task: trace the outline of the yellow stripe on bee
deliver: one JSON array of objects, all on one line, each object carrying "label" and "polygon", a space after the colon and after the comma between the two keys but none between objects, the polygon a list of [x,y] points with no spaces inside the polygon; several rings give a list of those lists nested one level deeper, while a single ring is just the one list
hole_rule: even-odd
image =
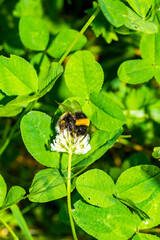
[{"label": "yellow stripe on bee", "polygon": [[75,123],[76,126],[81,126],[81,125],[85,126],[89,126],[90,122],[88,118],[84,118],[80,119],[77,119]]},{"label": "yellow stripe on bee", "polygon": [[63,120],[59,123],[62,124],[66,123],[65,122],[65,120]]}]

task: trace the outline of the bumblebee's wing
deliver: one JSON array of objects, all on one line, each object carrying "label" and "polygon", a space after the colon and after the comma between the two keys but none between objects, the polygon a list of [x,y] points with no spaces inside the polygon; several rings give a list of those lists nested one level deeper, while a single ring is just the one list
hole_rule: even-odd
[{"label": "bumblebee's wing", "polygon": [[74,114],[76,112],[82,112],[82,109],[79,103],[75,100],[71,101],[67,101],[67,107],[65,104],[61,103],[58,103],[56,100],[56,103],[62,107],[65,111],[71,113],[69,114]]},{"label": "bumblebee's wing", "polygon": [[71,108],[73,112],[82,112],[82,109],[79,103],[75,100],[74,99],[71,103]]},{"label": "bumblebee's wing", "polygon": [[71,108],[68,108],[65,104],[61,103],[60,103],[56,101],[56,103],[60,106],[67,112],[71,113],[73,112],[69,109]]}]

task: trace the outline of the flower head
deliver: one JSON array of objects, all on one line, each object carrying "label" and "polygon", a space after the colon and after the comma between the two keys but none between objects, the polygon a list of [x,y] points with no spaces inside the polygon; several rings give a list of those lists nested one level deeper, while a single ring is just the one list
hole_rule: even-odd
[{"label": "flower head", "polygon": [[67,129],[63,129],[65,130],[61,132],[57,135],[55,141],[54,139],[52,144],[51,142],[51,149],[52,151],[63,152],[67,152],[71,151],[75,154],[85,154],[91,149],[91,145],[89,143],[90,138],[89,134],[88,134],[84,136],[77,136],[77,135],[73,133],[71,136],[71,134]]}]

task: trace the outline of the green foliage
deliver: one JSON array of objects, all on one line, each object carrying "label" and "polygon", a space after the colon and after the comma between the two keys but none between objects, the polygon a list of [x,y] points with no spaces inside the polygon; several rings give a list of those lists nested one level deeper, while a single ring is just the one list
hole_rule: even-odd
[{"label": "green foliage", "polygon": [[22,95],[22,96],[20,95],[16,96],[12,101],[12,97],[10,101],[0,107],[0,116],[5,117],[15,116],[21,112],[24,106],[26,106],[26,104],[28,104],[33,101],[37,100],[38,98],[37,94],[32,94],[34,95]]},{"label": "green foliage", "polygon": [[159,119],[160,113],[160,102],[157,98],[155,102],[154,100],[154,103],[149,106],[149,112],[151,117],[155,122],[160,123],[160,117]]},{"label": "green foliage", "polygon": [[5,181],[1,175],[0,176],[0,205],[1,207],[3,203],[6,195],[7,189],[7,187]]},{"label": "green foliage", "polygon": [[60,174],[59,170],[53,169],[46,169],[38,172],[34,178],[31,186],[29,190],[30,194],[29,196],[29,200],[33,202],[47,202],[52,201],[56,199],[62,198],[62,197],[66,196],[66,189],[65,180],[63,176],[63,175]]},{"label": "green foliage", "polygon": [[14,10],[13,11],[14,16],[18,17],[29,16],[27,15],[33,16],[31,15],[35,16],[35,15],[40,17],[41,15],[42,17],[43,10],[42,1],[40,0],[35,0],[37,1],[31,0],[20,0],[16,5]]},{"label": "green foliage", "polygon": [[120,1],[116,1],[110,0],[111,1],[103,0],[99,0],[99,3],[104,14],[104,15],[111,24],[117,27],[119,27],[123,25],[125,21],[125,17],[127,14],[127,10],[124,4]]},{"label": "green foliage", "polygon": [[159,42],[160,40],[160,31],[157,32],[159,33],[148,35],[144,35],[144,36],[141,41],[140,47],[141,53],[143,60],[132,60],[126,61],[121,64],[119,68],[118,73],[120,80],[130,84],[136,84],[145,82],[149,80],[154,76],[156,80],[159,84],[160,80],[159,73],[159,61],[158,61],[160,54]]},{"label": "green foliage", "polygon": [[[75,161],[77,163],[76,166],[76,167],[87,166],[93,163],[98,159],[104,155],[107,150],[111,148],[121,134],[123,130],[121,129],[119,129],[119,130],[111,132],[99,131],[101,130],[99,130],[92,134],[90,142],[91,147],[91,151],[87,154],[83,156],[78,156],[80,157],[74,156],[73,159],[73,165]],[[63,158],[62,159],[63,161]]]},{"label": "green foliage", "polygon": [[9,106],[9,104],[6,106],[8,107],[4,106],[0,107],[0,116],[2,117],[6,116],[4,117],[10,117],[18,115],[22,110],[24,108],[17,106]]},{"label": "green foliage", "polygon": [[76,187],[78,191],[85,200],[89,203],[96,206],[101,207],[108,207],[114,205],[116,201],[117,200],[113,198],[112,195],[115,194],[115,188],[114,183],[111,177],[107,175],[103,172],[100,170],[96,169],[85,173],[79,177],[78,178],[76,182]]},{"label": "green foliage", "polygon": [[25,238],[28,240],[33,240],[32,236],[30,232],[26,222],[18,206],[17,205],[13,205],[12,207],[11,205],[11,210],[13,215],[16,219],[20,228],[21,228],[23,233],[25,234]]},{"label": "green foliage", "polygon": [[[118,37],[116,33],[115,33],[113,29],[105,19],[105,18],[102,12],[100,12],[96,18],[91,24],[92,30],[93,30],[95,35],[97,36],[95,37],[99,37],[101,34],[107,43],[111,43],[112,41],[113,40],[118,41]],[[97,7],[97,2],[93,2],[93,8],[86,11],[89,15],[92,15]]]},{"label": "green foliage", "polygon": [[101,89],[103,82],[104,76],[103,71],[101,67],[98,62],[96,62],[93,55],[88,51],[78,51],[72,55],[67,64],[65,72],[65,78],[67,86],[74,95],[82,97],[88,97],[88,99],[90,94],[94,91],[98,93]]},{"label": "green foliage", "polygon": [[[125,23],[124,25],[129,28],[133,30],[138,30],[144,33],[150,34],[151,33],[156,33],[158,31],[158,27],[157,26],[152,20],[152,17],[148,22],[146,17],[145,19],[145,16],[142,16],[142,13],[140,17],[139,14],[134,12],[134,11],[129,8],[127,8],[128,12],[128,18],[127,18]],[[149,10],[150,4],[149,6],[148,4],[148,12]],[[136,7],[138,7],[137,5]]]},{"label": "green foliage", "polygon": [[51,90],[55,83],[58,78],[59,78],[63,71],[63,67],[57,62],[52,62],[54,63],[51,63],[50,67],[46,76],[46,78],[40,78],[39,83],[39,97],[40,97],[44,96],[47,92]]},{"label": "green foliage", "polygon": [[[51,63],[46,74],[46,68],[43,72],[43,76],[45,73],[45,78],[42,78],[38,79],[35,69],[28,62],[21,58],[13,55],[11,59],[6,59],[2,56],[2,61],[8,62],[3,65],[8,67],[4,67],[4,71],[6,78],[5,78],[3,74],[2,81],[2,89],[6,94],[13,95],[12,98],[7,98],[9,97],[4,95],[4,99],[2,99],[2,105],[0,108],[0,116],[14,116],[21,112],[23,107],[27,104],[36,100],[45,95],[49,91],[50,91],[53,86],[60,75],[62,74],[63,70],[62,66],[58,63]],[[19,64],[21,67],[19,71],[16,67],[16,64]],[[9,80],[12,76],[14,80],[13,83]],[[27,72],[24,71],[24,68],[29,71]],[[4,103],[5,98],[7,99],[6,103]],[[9,83],[5,80],[8,78]],[[34,90],[36,92],[33,94]],[[30,76],[30,78],[27,77]]]},{"label": "green foliage", "polygon": [[140,233],[136,234],[133,238],[133,240],[158,240],[159,238],[157,236],[148,234]]},{"label": "green foliage", "polygon": [[139,208],[147,214],[150,218],[146,220],[144,220],[140,223],[139,228],[144,230],[147,229],[155,227],[158,225],[159,225],[159,220],[158,213],[160,210],[160,203],[159,199],[160,195],[159,193],[153,192],[146,200],[141,202],[141,203],[136,204]]},{"label": "green foliage", "polygon": [[7,186],[2,176],[0,174],[0,212],[1,212],[5,209],[6,209],[19,202],[24,196],[26,192],[25,191],[22,187],[18,186],[15,186],[11,187],[7,195]]},{"label": "green foliage", "polygon": [[160,147],[155,147],[153,150],[152,156],[157,159],[159,159],[160,157]]},{"label": "green foliage", "polygon": [[[153,192],[156,192],[157,195],[160,190],[158,185],[159,179],[159,174],[160,174],[159,170],[160,169],[155,166],[141,165],[143,166],[138,166],[131,168],[127,170],[123,173],[122,174],[117,181],[117,195],[123,197],[121,198],[125,198],[129,197],[133,202],[138,203],[148,199]],[[124,182],[126,182],[125,186]]]},{"label": "green foliage", "polygon": [[[62,168],[66,169],[68,164],[68,155],[64,153],[60,158],[60,153],[51,151],[50,143],[53,138],[53,133],[56,131],[52,127],[51,122],[51,118],[47,115],[41,112],[36,111],[32,111],[23,117],[21,124],[21,132],[23,140],[28,150],[33,157],[39,162],[45,166],[50,167],[59,168],[61,163]],[[76,165],[77,166],[81,166],[92,163],[105,153],[115,142],[122,132],[122,130],[119,130],[111,132],[96,131],[91,138],[91,151],[84,155],[79,156],[75,155],[73,157],[72,166]],[[101,141],[98,140],[101,139]]]},{"label": "green foliage", "polygon": [[[76,187],[78,191],[86,201],[92,205],[86,204],[79,200],[75,205],[75,211],[73,215],[76,221],[80,227],[93,236],[99,239],[106,239],[106,236],[116,239],[115,229],[118,235],[123,239],[131,237],[136,232],[136,228],[143,229],[147,229],[159,225],[159,219],[158,214],[160,206],[160,202],[159,198],[160,194],[159,189],[159,168],[151,165],[140,165],[129,169],[122,173],[122,174],[118,179],[115,186],[111,178],[107,174],[102,171],[97,169],[88,171],[77,178]],[[118,224],[126,225],[124,229],[122,227],[117,230],[116,229],[117,220]],[[90,212],[90,217],[85,221],[86,216],[85,209]],[[128,223],[125,224],[125,213],[128,217]],[[110,211],[117,212],[116,218],[114,214],[110,215]],[[123,211],[123,216],[118,220],[116,219]],[[135,214],[131,213],[126,206],[128,206]],[[101,231],[98,230],[100,226],[102,227]],[[98,208],[91,205],[100,206]],[[127,232],[128,236],[124,236]],[[100,224],[105,223],[105,226]],[[108,226],[111,230],[107,229]],[[105,213],[109,213],[106,216]]]},{"label": "green foliage", "polygon": [[133,235],[136,230],[137,220],[136,216],[131,214],[129,209],[120,203],[118,203],[115,205],[111,206],[107,208],[99,208],[87,204],[82,201],[78,201],[75,205],[75,210],[73,213],[74,218],[77,224],[88,233],[94,237],[100,239],[100,240],[111,239],[115,240],[118,239],[127,239],[131,236]]},{"label": "green foliage", "polygon": [[[19,31],[21,40],[24,45],[28,48],[38,51],[42,51],[46,49],[49,39],[49,32],[45,24],[41,18],[30,16],[25,16],[21,18],[19,24]],[[37,30],[38,28],[38,32]]]},{"label": "green foliage", "polygon": [[122,111],[119,106],[115,103],[109,98],[103,94],[101,93],[99,94],[95,93],[90,95],[90,100],[91,102],[89,107],[91,108],[89,115],[91,119],[91,120],[96,127],[102,130],[109,131],[113,131],[120,128],[123,125],[125,118]]},{"label": "green foliage", "polygon": [[2,207],[0,208],[4,209],[8,208],[13,205],[17,203],[22,199],[26,192],[25,191],[22,187],[16,186],[12,186],[14,187],[11,187],[4,202],[3,203]]},{"label": "green foliage", "polygon": [[[2,56],[0,58],[0,64],[1,72],[0,77],[1,81],[0,82],[1,90],[5,93],[10,96],[19,95],[31,94],[37,91],[38,84],[38,80],[36,72],[32,66],[26,61],[22,58],[17,56],[12,55],[11,58],[7,58]],[[19,66],[19,68],[16,67]],[[12,81],[9,80],[12,79]]]},{"label": "green foliage", "polygon": [[[47,52],[50,56],[56,59],[59,59],[65,52],[77,36],[78,32],[78,31],[71,29],[65,29],[58,33],[57,35],[51,42],[48,47]],[[87,40],[85,36],[83,35],[82,35],[72,49],[72,51],[75,51],[80,49],[85,45]]]},{"label": "green foliage", "polygon": [[59,166],[59,153],[55,152],[51,152],[49,144],[51,140],[50,140],[53,131],[51,127],[51,117],[50,117],[44,113],[36,111],[33,111],[24,116],[21,122],[21,132],[23,140],[28,150],[33,156],[37,161],[46,166],[58,168]]},{"label": "green foliage", "polygon": [[127,109],[135,110],[142,109],[146,107],[148,107],[148,105],[152,105],[155,101],[155,99],[154,92],[145,86],[143,86],[137,89],[131,89],[131,90],[128,95],[127,95],[125,104],[126,104]]},{"label": "green foliage", "polygon": [[154,70],[152,65],[146,61],[144,60],[128,60],[120,65],[120,67],[118,71],[118,73],[120,80],[130,84],[137,84],[145,82],[151,79],[154,75]]},{"label": "green foliage", "polygon": [[[41,85],[44,81],[44,80],[46,77],[48,73],[50,65],[50,61],[47,55],[42,53],[43,52],[35,54],[33,57],[32,57],[30,62],[37,71],[39,79],[39,87],[41,87]],[[40,81],[41,79],[41,83]]]},{"label": "green foliage", "polygon": [[[52,240],[72,239],[68,224],[71,225],[74,240],[80,239],[151,240],[159,239],[160,187],[159,153],[160,139],[160,92],[159,88],[160,78],[159,64],[160,54],[160,32],[159,28],[160,18],[159,8],[160,0],[129,0],[125,1],[117,0],[99,0],[93,3],[93,8],[86,10],[92,3],[84,0],[79,1],[49,0],[20,0],[6,1],[0,0],[0,52],[0,167],[1,171],[0,180],[0,238],[11,239],[32,239],[32,231],[35,239]],[[75,154],[74,149],[70,149],[65,152],[58,152],[67,142],[66,130],[70,132],[69,124],[90,123],[86,135],[79,137],[79,148],[84,140],[92,148],[84,154]],[[68,111],[71,116],[66,129],[62,128],[60,132],[55,128],[60,117]],[[52,147],[60,136],[64,136],[57,152]],[[76,111],[85,113],[87,119],[79,119],[74,115]],[[81,107],[75,109],[71,106],[76,100]],[[80,228],[74,229],[74,222],[72,216]],[[73,131],[70,141],[75,141]],[[63,107],[57,106],[57,102],[62,103]],[[45,204],[39,204],[54,201],[56,202]],[[20,208],[16,205],[21,201]],[[4,232],[4,226],[9,230]],[[90,16],[85,16],[85,11]],[[7,185],[9,189],[7,194]],[[25,214],[26,222],[23,216]]]},{"label": "green foliage", "polygon": [[137,1],[130,1],[124,2],[124,3],[118,0],[117,1],[109,0],[111,1],[103,0],[99,0],[99,3],[104,15],[111,24],[118,28],[124,25],[129,28],[133,30],[137,30],[148,34],[151,33],[155,33],[158,31],[158,27],[154,21],[153,20],[154,15],[155,15],[154,11],[150,11],[157,7],[155,1],[148,1],[142,2],[141,0]]},{"label": "green foliage", "polygon": [[116,167],[111,167],[109,170],[109,175],[115,180],[117,180],[121,173],[127,169],[134,166],[145,164],[151,164],[151,160],[150,159],[147,155],[142,152],[138,152],[133,154],[129,157],[130,158],[125,159],[121,167],[122,168]]}]

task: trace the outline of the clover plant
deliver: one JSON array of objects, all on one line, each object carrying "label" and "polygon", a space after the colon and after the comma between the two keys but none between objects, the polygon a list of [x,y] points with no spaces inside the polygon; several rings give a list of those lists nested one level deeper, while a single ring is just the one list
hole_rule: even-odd
[{"label": "clover plant", "polygon": [[[67,233],[52,231],[48,235],[55,239],[61,239],[136,240],[155,240],[160,238],[159,230],[160,224],[160,170],[158,166],[160,157],[160,102],[159,98],[160,70],[160,26],[160,0],[139,0],[135,1],[107,0],[101,0],[93,1],[91,6],[89,1],[77,1],[77,12],[83,2],[86,8],[78,16],[74,16],[71,22],[64,9],[74,9],[74,1],[65,1],[61,0],[51,1],[16,0],[12,3],[2,0],[0,13],[7,27],[8,34],[1,22],[3,39],[0,43],[1,54],[0,59],[0,132],[1,136],[0,145],[1,166],[0,183],[0,227],[7,229],[9,237],[5,239],[50,239],[47,235],[35,236],[30,227],[35,222],[34,207],[39,206],[48,206],[47,202],[56,203],[59,208],[59,218],[67,228]],[[75,126],[89,128],[84,134],[80,134],[69,127],[70,122],[64,127],[60,128],[60,122],[67,123],[62,117],[70,115]],[[18,162],[28,164],[31,158],[30,172],[28,177],[24,168],[17,178],[14,174]],[[70,108],[73,102],[78,103],[84,116],[77,120],[74,111]],[[22,215],[26,212],[33,212],[32,221]],[[51,218],[46,220],[52,229],[52,223]],[[22,156],[25,152],[28,157],[24,160]],[[18,153],[14,156],[14,146]],[[41,219],[43,214],[39,214],[37,219]],[[14,227],[19,225],[20,231]],[[62,237],[68,234],[68,238]]]}]

